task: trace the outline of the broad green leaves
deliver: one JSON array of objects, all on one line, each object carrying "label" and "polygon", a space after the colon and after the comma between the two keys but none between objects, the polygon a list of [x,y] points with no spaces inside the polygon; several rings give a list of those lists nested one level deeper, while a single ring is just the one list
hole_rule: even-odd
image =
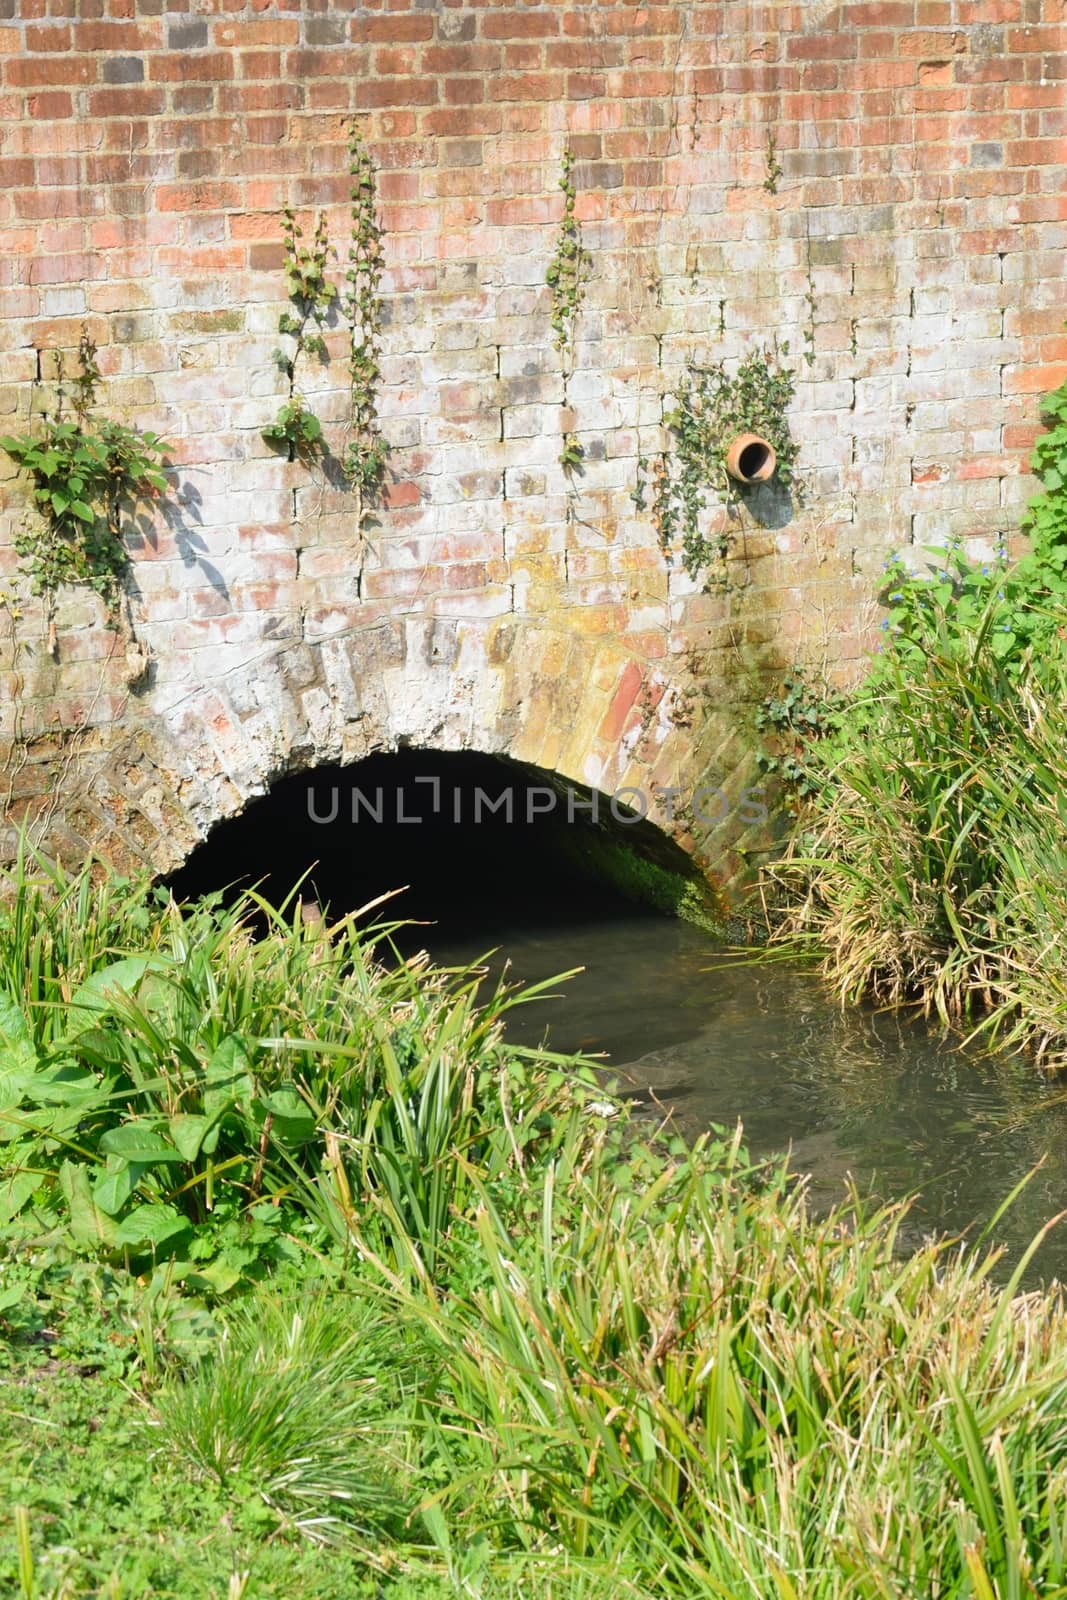
[{"label": "broad green leaves", "polygon": [[128,562],[121,526],[123,512],[168,491],[168,483],[162,468],[169,446],[158,436],[109,419],[92,424],[82,408],[76,422],[60,420],[59,414],[43,418],[43,435],[2,436],[0,446],[32,479],[32,499],[42,521],[26,525],[16,535],[14,545],[27,573],[32,593],[50,595],[63,583],[85,583],[111,600]]}]

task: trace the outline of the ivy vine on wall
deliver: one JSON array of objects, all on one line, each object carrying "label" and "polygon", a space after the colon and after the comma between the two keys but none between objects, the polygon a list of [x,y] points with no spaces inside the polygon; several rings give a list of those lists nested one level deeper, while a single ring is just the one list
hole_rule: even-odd
[{"label": "ivy vine on wall", "polygon": [[372,159],[354,119],[349,126],[349,169],[351,180],[351,222],[346,285],[341,304],[350,328],[349,362],[351,397],[351,433],[343,460],[344,475],[366,500],[373,497],[380,489],[390,451],[378,422],[378,391],[381,379],[380,340],[382,305],[380,289],[383,266],[382,228],[378,217],[376,175]]},{"label": "ivy vine on wall", "polygon": [[[794,374],[771,349],[756,349],[743,359],[731,375],[723,362],[703,366],[690,360],[679,383],[674,404],[664,417],[670,443],[655,465],[652,489],[652,516],[664,551],[679,548],[683,564],[691,578],[703,574],[707,585],[725,587],[728,583],[726,564],[747,490],[728,473],[725,459],[732,439],[749,432],[766,440],[776,452],[776,479],[785,490],[796,483],[795,466],[798,451],[785,415],[795,391]],[[727,512],[711,534],[706,531],[706,514],[713,499]],[[640,484],[642,500],[645,494],[643,475]]]},{"label": "ivy vine on wall", "polygon": [[[576,214],[577,190],[573,175],[574,157],[568,145],[562,153],[559,186],[564,196],[564,210],[558,231],[555,250],[546,272],[546,281],[551,293],[551,324],[555,334],[555,346],[561,357],[563,384],[562,406],[566,417],[569,404],[568,389],[573,366],[574,328],[583,300],[592,260],[583,245],[581,226]],[[584,449],[571,427],[565,426],[559,459],[564,471],[570,474],[579,468],[584,457]]]}]

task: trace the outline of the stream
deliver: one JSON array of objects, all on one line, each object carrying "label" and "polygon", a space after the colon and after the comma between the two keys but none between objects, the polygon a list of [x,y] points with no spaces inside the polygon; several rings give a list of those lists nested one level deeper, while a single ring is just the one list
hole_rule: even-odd
[{"label": "stream", "polygon": [[[513,1011],[508,1036],[517,1043],[602,1054],[605,1064],[640,1101],[658,1101],[685,1134],[741,1121],[753,1156],[791,1149],[792,1169],[809,1175],[809,1194],[819,1210],[843,1198],[850,1174],[862,1193],[893,1201],[914,1193],[917,1198],[902,1237],[916,1244],[927,1231],[977,1236],[1014,1186],[1044,1155],[1046,1162],[998,1224],[993,1238],[1006,1249],[1000,1275],[1004,1277],[1043,1223],[1067,1205],[1067,1090],[1018,1055],[964,1051],[915,1017],[865,1008],[839,1009],[814,976],[777,963],[742,964],[695,927],[653,916],[626,913],[609,918],[480,928],[477,936],[423,926],[418,934],[435,960],[447,964],[474,961],[496,946],[489,968],[499,973],[508,959],[510,979],[526,985],[582,965],[557,993]],[[1055,1276],[1067,1283],[1067,1219],[1045,1239],[1025,1278],[1028,1286]]]}]

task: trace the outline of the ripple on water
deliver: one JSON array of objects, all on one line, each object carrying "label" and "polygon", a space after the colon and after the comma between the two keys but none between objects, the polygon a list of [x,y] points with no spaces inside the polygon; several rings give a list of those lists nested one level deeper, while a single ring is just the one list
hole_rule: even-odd
[{"label": "ripple on water", "polygon": [[[927,1231],[978,1231],[1025,1173],[1043,1157],[1046,1163],[995,1230],[1010,1265],[1045,1221],[1067,1205],[1067,1094],[1018,1055],[983,1056],[941,1040],[920,1019],[863,1008],[839,1010],[813,976],[778,964],[738,964],[692,926],[636,915],[587,924],[492,930],[481,944],[426,938],[433,957],[447,963],[473,960],[496,944],[492,970],[500,971],[505,953],[517,982],[534,982],[580,964],[586,969],[563,986],[563,993],[514,1012],[509,1034],[518,1042],[535,1043],[547,1036],[554,1049],[600,1052],[639,1099],[669,1107],[682,1130],[691,1134],[711,1123],[743,1123],[749,1148],[760,1155],[791,1146],[794,1168],[811,1174],[812,1198],[821,1208],[842,1197],[850,1175],[862,1191],[893,1200],[917,1192],[911,1237]],[[1043,1243],[1030,1278],[1067,1277],[1067,1223]]]}]

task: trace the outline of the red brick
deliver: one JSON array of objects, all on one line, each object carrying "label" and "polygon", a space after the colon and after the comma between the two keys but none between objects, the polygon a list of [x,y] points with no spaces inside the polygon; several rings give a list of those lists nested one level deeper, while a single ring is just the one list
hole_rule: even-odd
[{"label": "red brick", "polygon": [[237,58],[238,68],[238,76],[243,79],[261,80],[278,78],[281,73],[281,51],[241,51]]},{"label": "red brick", "polygon": [[447,78],[444,82],[444,98],[449,105],[476,105],[485,99],[485,87],[482,78],[472,76],[467,78]]},{"label": "red brick", "polygon": [[857,36],[850,32],[795,35],[786,40],[786,57],[791,60],[829,61],[850,59],[856,57],[858,50]]},{"label": "red brick", "polygon": [[558,15],[548,10],[518,9],[502,9],[486,11],[481,18],[481,35],[489,39],[537,38],[541,39],[556,36],[560,30]]},{"label": "red brick", "polygon": [[[501,63],[502,55],[500,48],[494,45],[451,45],[428,47],[422,54],[421,62],[425,71],[436,74],[447,73],[478,73],[495,71]],[[378,50],[375,54],[376,67],[384,52]]]},{"label": "red brick", "polygon": [[88,104],[90,116],[104,120],[118,118],[153,116],[160,114],[165,109],[165,96],[163,90],[142,86],[104,89],[90,93]]},{"label": "red brick", "polygon": [[408,480],[387,484],[383,494],[383,503],[387,509],[393,510],[405,507],[419,505],[422,497],[420,487],[416,482]]},{"label": "red brick", "polygon": [[299,42],[300,26],[298,20],[279,19],[252,22],[245,20],[233,23],[216,22],[214,30],[214,41],[220,47],[231,49],[249,49],[262,46],[278,46],[295,45]]},{"label": "red brick", "polygon": [[58,57],[36,58],[27,56],[3,61],[4,82],[13,87],[35,88],[39,87],[84,85],[95,81],[97,63],[92,57],[63,55]]},{"label": "red brick", "polygon": [[390,45],[423,41],[431,39],[434,33],[434,19],[427,15],[404,15],[395,13],[387,16],[358,16],[351,21],[351,33],[353,40],[360,42],[383,43]]},{"label": "red brick", "polygon": [[41,219],[80,215],[89,208],[89,197],[78,188],[63,189],[30,189],[17,192],[13,197],[16,216]]},{"label": "red brick", "polygon": [[183,211],[235,209],[241,204],[241,191],[236,184],[206,183],[187,186],[163,184],[156,189],[155,200],[157,208],[162,211]]},{"label": "red brick", "polygon": [[73,46],[76,51],[137,53],[158,45],[161,41],[161,28],[155,24],[143,27],[131,22],[111,21],[87,21],[76,25],[73,31]]},{"label": "red brick", "polygon": [[233,52],[182,51],[158,54],[151,57],[149,63],[149,76],[152,82],[224,82],[234,77],[235,56]]},{"label": "red brick", "polygon": [[395,78],[379,82],[371,81],[359,81],[355,87],[357,108],[361,110],[393,106],[432,105],[438,98],[438,84],[434,79],[421,78]]},{"label": "red brick", "polygon": [[1005,369],[1003,376],[1003,390],[1005,394],[1040,394],[1059,388],[1067,379],[1067,362],[1058,362],[1053,364],[1011,368]]},{"label": "red brick", "polygon": [[25,45],[27,52],[32,53],[56,51],[68,52],[71,48],[71,29],[65,25],[56,24],[44,26],[26,26]]},{"label": "red brick", "polygon": [[32,119],[43,122],[68,118],[73,115],[73,100],[69,93],[55,91],[29,96],[27,108]]},{"label": "red brick", "polygon": [[103,276],[107,267],[101,257],[85,254],[69,254],[71,255],[39,256],[29,264],[29,282],[34,285],[57,284],[71,284]]}]

